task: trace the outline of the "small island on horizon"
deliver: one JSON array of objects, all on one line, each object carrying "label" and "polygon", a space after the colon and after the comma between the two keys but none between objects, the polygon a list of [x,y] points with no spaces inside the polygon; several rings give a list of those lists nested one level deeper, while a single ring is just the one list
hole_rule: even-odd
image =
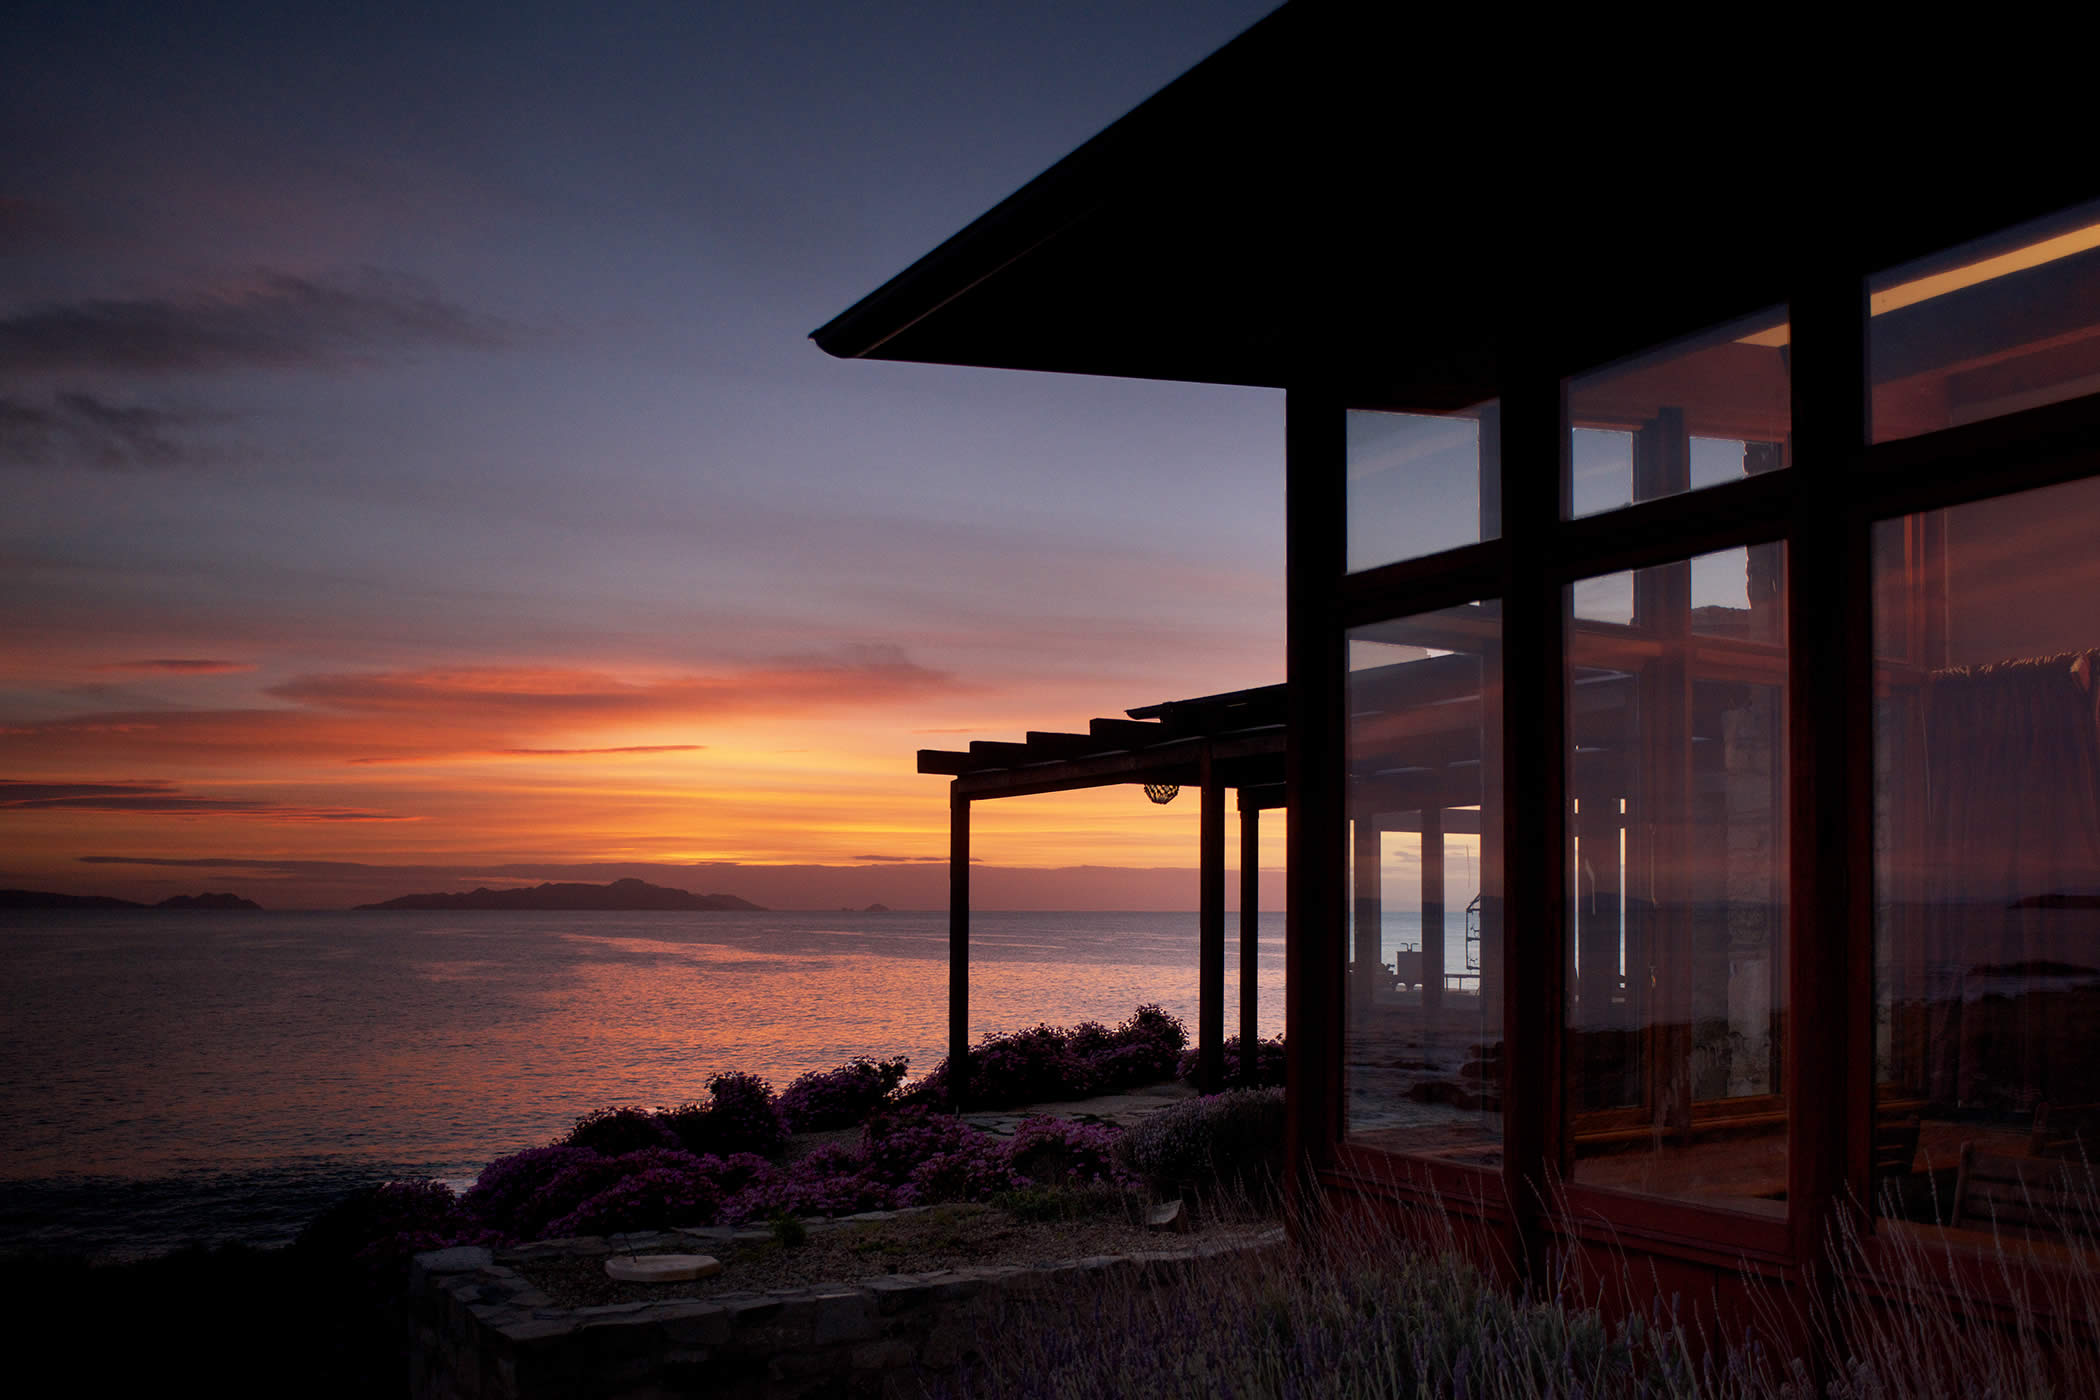
[{"label": "small island on horizon", "polygon": [[0,891],[0,909],[145,909],[223,911],[261,911],[262,905],[229,892],[209,892],[192,895],[178,895],[150,904],[108,896],[74,895],[40,891],[8,889]]},{"label": "small island on horizon", "polygon": [[534,887],[497,890],[481,887],[469,892],[412,894],[381,902],[354,906],[359,910],[440,910],[653,911],[763,911],[764,907],[730,894],[694,894],[686,890],[649,884],[638,879],[626,878],[603,885],[580,883],[544,883]]}]

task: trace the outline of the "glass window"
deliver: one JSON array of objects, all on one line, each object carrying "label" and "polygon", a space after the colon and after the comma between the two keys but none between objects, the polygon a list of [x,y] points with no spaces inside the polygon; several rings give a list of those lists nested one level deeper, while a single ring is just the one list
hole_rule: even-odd
[{"label": "glass window", "polygon": [[1565,1062],[1573,1178],[1577,1183],[1693,1199],[1771,1214],[1784,1214],[1787,1130],[1783,1071],[1786,693],[1785,548],[1773,542],[1581,582],[1568,589],[1571,881],[1565,949],[1568,994]]},{"label": "glass window", "polygon": [[1869,353],[1873,442],[1894,440],[2100,391],[2100,202],[1878,274],[1869,282]]},{"label": "glass window", "polygon": [[1790,448],[1789,326],[1784,308],[1775,309],[1571,379],[1566,384],[1571,516],[1582,516],[1778,469],[1788,464]]},{"label": "glass window", "polygon": [[1503,1059],[1500,792],[1500,605],[1487,602],[1375,624],[1349,632],[1349,794],[1354,902],[1347,971],[1346,1134],[1353,1142],[1484,1166],[1500,1164]]},{"label": "glass window", "polygon": [[2092,521],[2100,517],[2100,480],[2090,480],[1884,522],[1875,530],[1876,732],[1876,1108],[1873,1195],[1882,1214],[1974,1232],[1976,1241],[2098,1234],[2086,1164],[2100,1161],[2100,744],[2094,670],[2100,654],[2100,590],[2093,589]]},{"label": "glass window", "polygon": [[1499,488],[1498,407],[1492,400],[1451,414],[1352,409],[1347,412],[1347,568],[1354,572],[1497,537],[1500,525],[1494,504]]}]

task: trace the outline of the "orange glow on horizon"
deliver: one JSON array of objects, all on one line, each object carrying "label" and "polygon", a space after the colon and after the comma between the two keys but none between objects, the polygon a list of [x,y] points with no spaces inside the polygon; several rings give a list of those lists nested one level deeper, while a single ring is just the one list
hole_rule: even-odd
[{"label": "orange glow on horizon", "polygon": [[[188,665],[144,672],[169,695],[246,685],[233,706],[145,706],[0,725],[0,829],[12,854],[5,880],[17,884],[33,872],[68,889],[83,885],[82,856],[145,853],[175,861],[239,857],[412,866],[442,861],[774,865],[919,865],[947,860],[947,779],[914,772],[914,751],[1062,725],[1082,728],[1100,695],[1058,696],[1039,684],[1001,693],[879,658],[704,675],[503,667],[292,676]],[[1192,869],[1196,862],[1197,795],[1163,808],[1144,801],[1134,786],[976,803],[972,854],[983,864],[1019,868]],[[1264,824],[1265,865],[1282,863],[1281,813]]]}]

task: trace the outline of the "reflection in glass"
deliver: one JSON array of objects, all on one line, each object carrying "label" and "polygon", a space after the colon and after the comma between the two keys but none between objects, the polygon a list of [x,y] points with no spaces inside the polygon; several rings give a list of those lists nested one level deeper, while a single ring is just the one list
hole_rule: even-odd
[{"label": "reflection in glass", "polygon": [[1782,1062],[1784,1036],[1785,552],[1776,542],[1579,583],[1569,590],[1571,907],[1565,947],[1568,995],[1565,1063],[1574,1181],[1784,1214],[1786,1123]]},{"label": "reflection in glass", "polygon": [[1869,361],[1872,386],[1872,441],[1890,441],[2100,391],[2100,204],[2092,204],[1881,273],[1870,280]]},{"label": "reflection in glass", "polygon": [[1500,1162],[1503,1073],[1503,983],[1500,832],[1500,608],[1491,601],[1356,628],[1349,635],[1349,794],[1354,902],[1349,954],[1345,1070],[1347,1136],[1367,1145],[1482,1165]]},{"label": "reflection in glass", "polygon": [[[1875,1206],[1885,1214],[2011,1238],[2093,1234],[2086,1163],[2100,1160],[2100,747],[2093,675],[2100,645],[2100,590],[2095,590],[2091,523],[2100,513],[2100,482],[2090,480],[1884,522],[1875,529],[1876,733],[1876,1037]],[[2076,1177],[2078,1201],[2065,1199],[2065,1171]]]},{"label": "reflection in glass", "polygon": [[1784,309],[1774,309],[1567,381],[1571,516],[1585,515],[1779,469],[1788,464],[1791,437],[1788,325]]},{"label": "reflection in glass", "polygon": [[1353,572],[1497,537],[1498,405],[1492,401],[1449,414],[1351,409],[1346,414],[1347,466],[1347,568]]}]

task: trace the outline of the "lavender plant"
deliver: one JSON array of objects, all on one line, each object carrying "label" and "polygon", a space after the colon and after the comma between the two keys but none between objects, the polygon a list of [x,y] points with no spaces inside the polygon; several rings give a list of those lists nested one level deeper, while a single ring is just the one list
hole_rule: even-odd
[{"label": "lavender plant", "polygon": [[1213,1196],[1220,1187],[1266,1199],[1280,1175],[1285,1112],[1283,1092],[1278,1089],[1239,1090],[1185,1101],[1145,1118],[1124,1135],[1116,1148],[1118,1163],[1160,1196],[1191,1192]]}]

